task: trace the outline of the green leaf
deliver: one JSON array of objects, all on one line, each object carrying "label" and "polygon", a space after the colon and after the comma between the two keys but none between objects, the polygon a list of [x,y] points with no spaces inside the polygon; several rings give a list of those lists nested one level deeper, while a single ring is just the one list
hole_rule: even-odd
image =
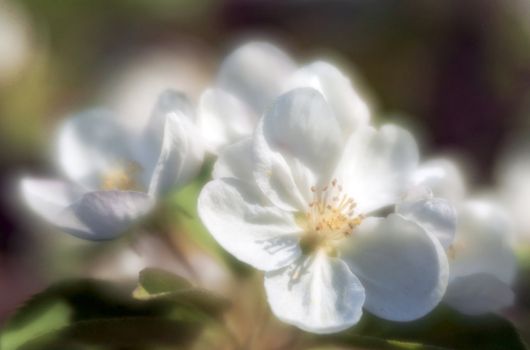
[{"label": "green leaf", "polygon": [[526,245],[518,245],[515,251],[518,262],[518,265],[522,267],[524,269],[530,269],[530,246]]},{"label": "green leaf", "polygon": [[[446,350],[448,349],[439,347],[410,342],[405,342],[392,340],[388,340],[372,337],[350,334],[347,335],[339,336],[322,336],[319,342],[324,343],[332,343],[338,346],[342,349],[346,346],[351,346],[361,349],[395,350]],[[310,349],[314,350],[327,349],[326,347],[318,347]]]},{"label": "green leaf", "polygon": [[54,300],[38,306],[33,309],[28,308],[25,312],[19,312],[18,317],[12,320],[10,325],[11,329],[0,337],[0,349],[17,349],[25,342],[29,339],[36,338],[47,333],[51,330],[62,328],[69,324],[71,309],[66,303],[59,300]]},{"label": "green leaf", "polygon": [[459,313],[445,306],[440,306],[428,315],[418,320],[410,322],[394,322],[378,318],[370,314],[366,313],[360,323],[355,327],[332,337],[322,336],[319,341],[359,346],[361,345],[367,348],[378,348],[382,346],[376,342],[370,347],[372,340],[380,340],[385,342],[384,348],[395,349],[387,346],[402,346],[398,349],[475,349],[492,350],[509,349],[513,350],[526,349],[525,345],[515,328],[510,322],[497,315],[491,314],[479,316],[467,316]]},{"label": "green leaf", "polygon": [[224,309],[220,307],[220,301],[209,294],[205,295],[202,290],[191,288],[189,284],[180,278],[158,270],[146,270],[143,275],[143,280],[149,289],[159,291],[168,290],[155,297],[144,300],[132,298],[130,290],[107,282],[84,279],[59,282],[33,297],[22,306],[8,322],[0,334],[1,350],[30,349],[87,349],[87,346],[100,345],[120,347],[128,346],[152,348],[151,345],[184,344],[193,340],[205,326]]},{"label": "green leaf", "polygon": [[205,289],[194,287],[186,280],[181,277],[160,269],[148,268],[140,271],[139,285],[133,293],[134,297],[154,303],[158,302],[167,304],[169,308],[177,306],[180,308],[175,314],[180,315],[183,310],[193,310],[205,314],[205,316],[215,317],[225,310],[229,306],[229,302],[225,299]]},{"label": "green leaf", "polygon": [[140,348],[156,346],[184,346],[190,343],[197,336],[201,329],[187,322],[151,317],[130,317],[118,319],[98,319],[75,322],[68,326],[34,339],[24,345],[20,350],[53,349],[79,347],[85,345],[93,345],[114,348],[129,347]]},{"label": "green leaf", "polygon": [[187,305],[192,306],[212,316],[215,316],[226,310],[230,305],[229,301],[207,290],[200,288],[192,288],[194,289],[183,290],[166,294],[159,297],[159,299],[166,300],[181,305]]},{"label": "green leaf", "polygon": [[154,295],[162,293],[174,292],[183,289],[191,288],[192,286],[190,282],[183,278],[161,269],[151,268],[146,268],[140,272],[139,279],[139,288],[140,286],[147,295]]}]

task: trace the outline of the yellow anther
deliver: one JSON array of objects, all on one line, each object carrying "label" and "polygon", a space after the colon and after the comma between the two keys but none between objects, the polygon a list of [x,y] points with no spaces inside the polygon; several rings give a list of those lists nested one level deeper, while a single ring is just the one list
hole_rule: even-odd
[{"label": "yellow anther", "polygon": [[304,229],[305,233],[303,239],[307,241],[306,247],[313,249],[322,249],[327,252],[330,251],[335,251],[334,247],[336,242],[352,234],[357,226],[359,226],[364,218],[363,215],[354,213],[357,205],[354,200],[344,193],[342,193],[342,186],[338,183],[337,179],[333,179],[330,184],[320,188],[313,186],[310,188],[313,193],[313,199],[309,204],[308,211],[302,216],[305,221],[303,224],[299,222],[299,226]]},{"label": "yellow anther", "polygon": [[137,163],[132,161],[128,161],[124,166],[119,166],[106,173],[101,180],[101,189],[106,190],[143,190],[137,180],[139,173],[142,171],[142,167]]}]

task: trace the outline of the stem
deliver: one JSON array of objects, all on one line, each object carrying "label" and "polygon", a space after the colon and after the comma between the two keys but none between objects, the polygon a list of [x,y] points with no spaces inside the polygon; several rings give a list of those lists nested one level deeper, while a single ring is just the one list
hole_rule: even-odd
[{"label": "stem", "polygon": [[[262,336],[270,320],[271,316],[266,298],[263,292],[263,288],[259,288],[259,292],[254,294],[258,297],[257,303],[259,303],[258,310],[259,316],[257,325],[254,329],[252,333],[247,340],[246,344],[247,344],[249,349],[255,349],[259,343],[259,340]],[[262,285],[261,281],[263,277],[262,274],[258,273],[255,276],[254,280],[259,280],[259,283],[254,283],[254,285]]]},{"label": "stem", "polygon": [[228,323],[226,319],[226,317],[224,317],[222,326],[220,327],[224,336],[227,338],[233,347],[234,350],[244,349],[241,345],[238,339],[235,335],[233,331],[228,327]]},{"label": "stem", "polygon": [[292,350],[305,349],[307,344],[304,345],[301,341],[300,332],[299,333],[298,331],[294,333],[290,339],[277,349],[278,350]]},{"label": "stem", "polygon": [[159,239],[169,247],[172,254],[174,258],[180,262],[192,279],[193,279],[197,282],[201,282],[199,276],[197,272],[190,261],[190,260],[184,249],[182,249],[180,243],[176,242],[171,233],[171,230],[166,230],[157,235],[158,240]]}]

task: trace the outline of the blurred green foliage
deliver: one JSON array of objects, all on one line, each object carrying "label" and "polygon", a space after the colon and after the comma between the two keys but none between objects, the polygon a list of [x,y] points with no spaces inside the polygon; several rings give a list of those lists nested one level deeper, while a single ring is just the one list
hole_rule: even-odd
[{"label": "blurred green foliage", "polygon": [[486,350],[503,349],[527,349],[525,345],[514,326],[507,320],[499,316],[491,314],[476,316],[467,316],[459,313],[442,304],[425,317],[411,322],[393,322],[381,319],[369,314],[365,314],[361,322],[355,328],[340,335],[336,338],[340,342],[350,343],[355,340],[357,336],[370,337],[381,339],[389,339],[401,342],[410,342],[448,349],[482,349]]},{"label": "blurred green foliage", "polygon": [[[123,287],[95,280],[78,280],[61,282],[36,295],[23,306],[9,322],[0,335],[0,344],[3,350],[28,349],[85,349],[89,346],[96,346],[100,349],[118,349],[122,348],[151,349],[157,346],[190,346],[204,328],[225,329],[220,315],[228,311],[229,305],[227,301],[205,290],[192,287],[186,280],[162,270],[149,268],[140,273],[139,284],[132,298]],[[490,315],[473,317],[462,315],[445,307],[441,306],[425,317],[416,321],[403,323],[387,321],[365,313],[361,323],[349,330],[333,335],[318,336],[306,334],[303,341],[308,346],[350,346],[371,349],[517,349],[527,349],[512,324],[498,316]],[[226,336],[226,330],[217,336]]]},{"label": "blurred green foliage", "polygon": [[87,345],[105,349],[117,349],[123,347],[130,347],[136,349],[151,349],[156,345],[179,346],[189,344],[198,336],[205,325],[216,322],[217,316],[228,307],[226,301],[210,292],[194,288],[180,278],[163,271],[150,269],[141,272],[140,287],[150,297],[134,298],[123,287],[100,281],[83,279],[60,282],[36,295],[17,311],[0,335],[0,345],[3,350],[28,349],[84,349]]}]

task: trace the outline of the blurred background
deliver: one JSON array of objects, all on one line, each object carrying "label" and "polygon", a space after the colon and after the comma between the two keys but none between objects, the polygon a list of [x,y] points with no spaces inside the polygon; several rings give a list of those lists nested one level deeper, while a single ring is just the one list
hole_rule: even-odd
[{"label": "blurred background", "polygon": [[[78,0],[74,1],[0,0],[0,325],[25,298],[58,279],[86,274],[113,278],[119,274],[136,273],[134,258],[103,252],[114,248],[81,241],[53,231],[20,204],[16,182],[21,174],[54,175],[57,171],[52,161],[54,132],[59,121],[72,112],[97,105],[109,107],[128,118],[142,118],[149,113],[158,93],[169,87],[184,91],[195,103],[203,89],[211,83],[221,58],[243,39],[260,38],[276,42],[301,63],[323,56],[339,60],[369,96],[376,121],[396,120],[414,129],[423,146],[423,158],[438,154],[450,154],[465,164],[470,186],[478,191],[483,187],[510,199],[506,205],[514,208],[525,225],[519,225],[519,235],[530,234],[530,99],[530,3],[526,0],[447,0],[379,0],[216,1],[212,0]],[[526,337],[530,336],[530,283],[530,261],[522,238],[518,253],[522,266],[516,286],[517,304],[506,312]],[[194,237],[183,248],[194,252],[212,244],[193,219],[186,225],[169,211],[162,213],[174,231],[193,231]],[[209,275],[203,281],[225,281],[228,277],[222,266],[231,264],[222,253],[215,252],[201,259],[200,253],[190,254]],[[171,197],[169,205],[192,206],[198,185],[193,184],[182,192]],[[160,260],[161,252],[151,254]]]}]

